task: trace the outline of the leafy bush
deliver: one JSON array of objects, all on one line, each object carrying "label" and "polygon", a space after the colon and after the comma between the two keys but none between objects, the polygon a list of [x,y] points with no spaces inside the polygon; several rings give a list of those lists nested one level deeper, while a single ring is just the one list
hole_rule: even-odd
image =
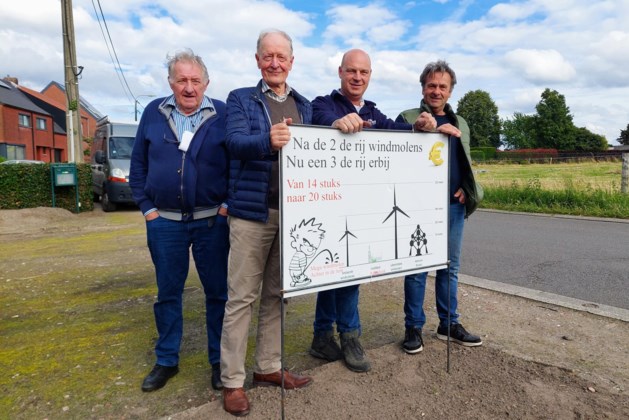
[{"label": "leafy bush", "polygon": [[479,150],[471,150],[471,158],[473,162],[479,162],[484,161],[486,160],[484,152]]},{"label": "leafy bush", "polygon": [[[41,207],[52,207],[52,183],[51,164],[16,164],[12,165],[0,165],[0,209],[15,209]],[[79,189],[79,212],[93,210],[93,205],[91,187],[91,167],[87,164],[76,164],[77,170],[78,186],[56,186],[54,191],[55,206],[77,212],[76,193],[75,187]]]}]

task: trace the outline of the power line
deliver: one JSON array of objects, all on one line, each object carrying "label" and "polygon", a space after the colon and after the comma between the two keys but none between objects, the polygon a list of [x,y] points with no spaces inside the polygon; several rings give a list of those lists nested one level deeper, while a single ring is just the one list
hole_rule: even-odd
[{"label": "power line", "polygon": [[[129,94],[134,102],[137,100],[130,88],[120,64],[105,18],[100,2],[100,0],[95,0],[98,4],[98,8],[100,11],[100,18],[94,0],[91,1],[104,39],[108,50],[109,55],[120,83],[126,96],[130,101]],[[105,31],[107,32],[107,36],[105,36]],[[105,28],[103,32],[103,24]],[[113,56],[111,55],[113,50]],[[101,22],[101,17],[102,19],[102,25]]]}]

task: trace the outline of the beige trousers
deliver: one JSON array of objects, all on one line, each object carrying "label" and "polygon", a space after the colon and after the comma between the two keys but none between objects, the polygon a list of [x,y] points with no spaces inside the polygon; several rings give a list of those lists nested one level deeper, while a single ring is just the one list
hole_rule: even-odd
[{"label": "beige trousers", "polygon": [[254,372],[265,374],[278,371],[281,367],[281,298],[279,228],[279,211],[270,209],[268,223],[247,220],[230,216],[228,220],[230,229],[230,250],[228,266],[228,300],[226,304],[221,340],[221,380],[225,387],[234,388],[242,387],[246,378],[245,363],[249,330],[254,304],[260,294],[260,300],[256,344]]}]

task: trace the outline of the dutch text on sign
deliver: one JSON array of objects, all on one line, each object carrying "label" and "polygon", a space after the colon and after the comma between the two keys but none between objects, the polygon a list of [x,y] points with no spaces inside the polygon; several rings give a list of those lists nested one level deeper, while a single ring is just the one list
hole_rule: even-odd
[{"label": "dutch text on sign", "polygon": [[282,286],[285,296],[297,295],[447,267],[448,145],[446,136],[438,133],[418,133],[377,130],[369,130],[346,135],[331,127],[291,126],[291,140],[280,152]]}]

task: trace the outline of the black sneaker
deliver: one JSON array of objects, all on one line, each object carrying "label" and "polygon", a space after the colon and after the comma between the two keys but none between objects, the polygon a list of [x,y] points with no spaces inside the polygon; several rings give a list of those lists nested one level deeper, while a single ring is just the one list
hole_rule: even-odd
[{"label": "black sneaker", "polygon": [[422,351],[423,349],[422,331],[421,328],[415,327],[406,328],[404,341],[402,345],[402,349],[409,354],[415,354]]},{"label": "black sneaker", "polygon": [[[465,329],[461,324],[451,324],[450,329],[450,337],[452,341],[461,345],[469,347],[479,346],[482,345],[482,341],[480,337],[472,334],[468,333]],[[442,340],[447,340],[447,336],[448,332],[446,327],[439,326],[437,330],[437,337]]]},{"label": "black sneaker", "polygon": [[370,363],[366,356],[359,339],[359,334],[357,330],[340,334],[341,340],[341,347],[346,366],[351,370],[355,372],[368,372],[371,368]]},{"label": "black sneaker", "polygon": [[330,331],[323,334],[315,334],[309,352],[314,357],[319,358],[331,362],[343,359],[343,355],[342,351],[334,337],[333,331]]}]

